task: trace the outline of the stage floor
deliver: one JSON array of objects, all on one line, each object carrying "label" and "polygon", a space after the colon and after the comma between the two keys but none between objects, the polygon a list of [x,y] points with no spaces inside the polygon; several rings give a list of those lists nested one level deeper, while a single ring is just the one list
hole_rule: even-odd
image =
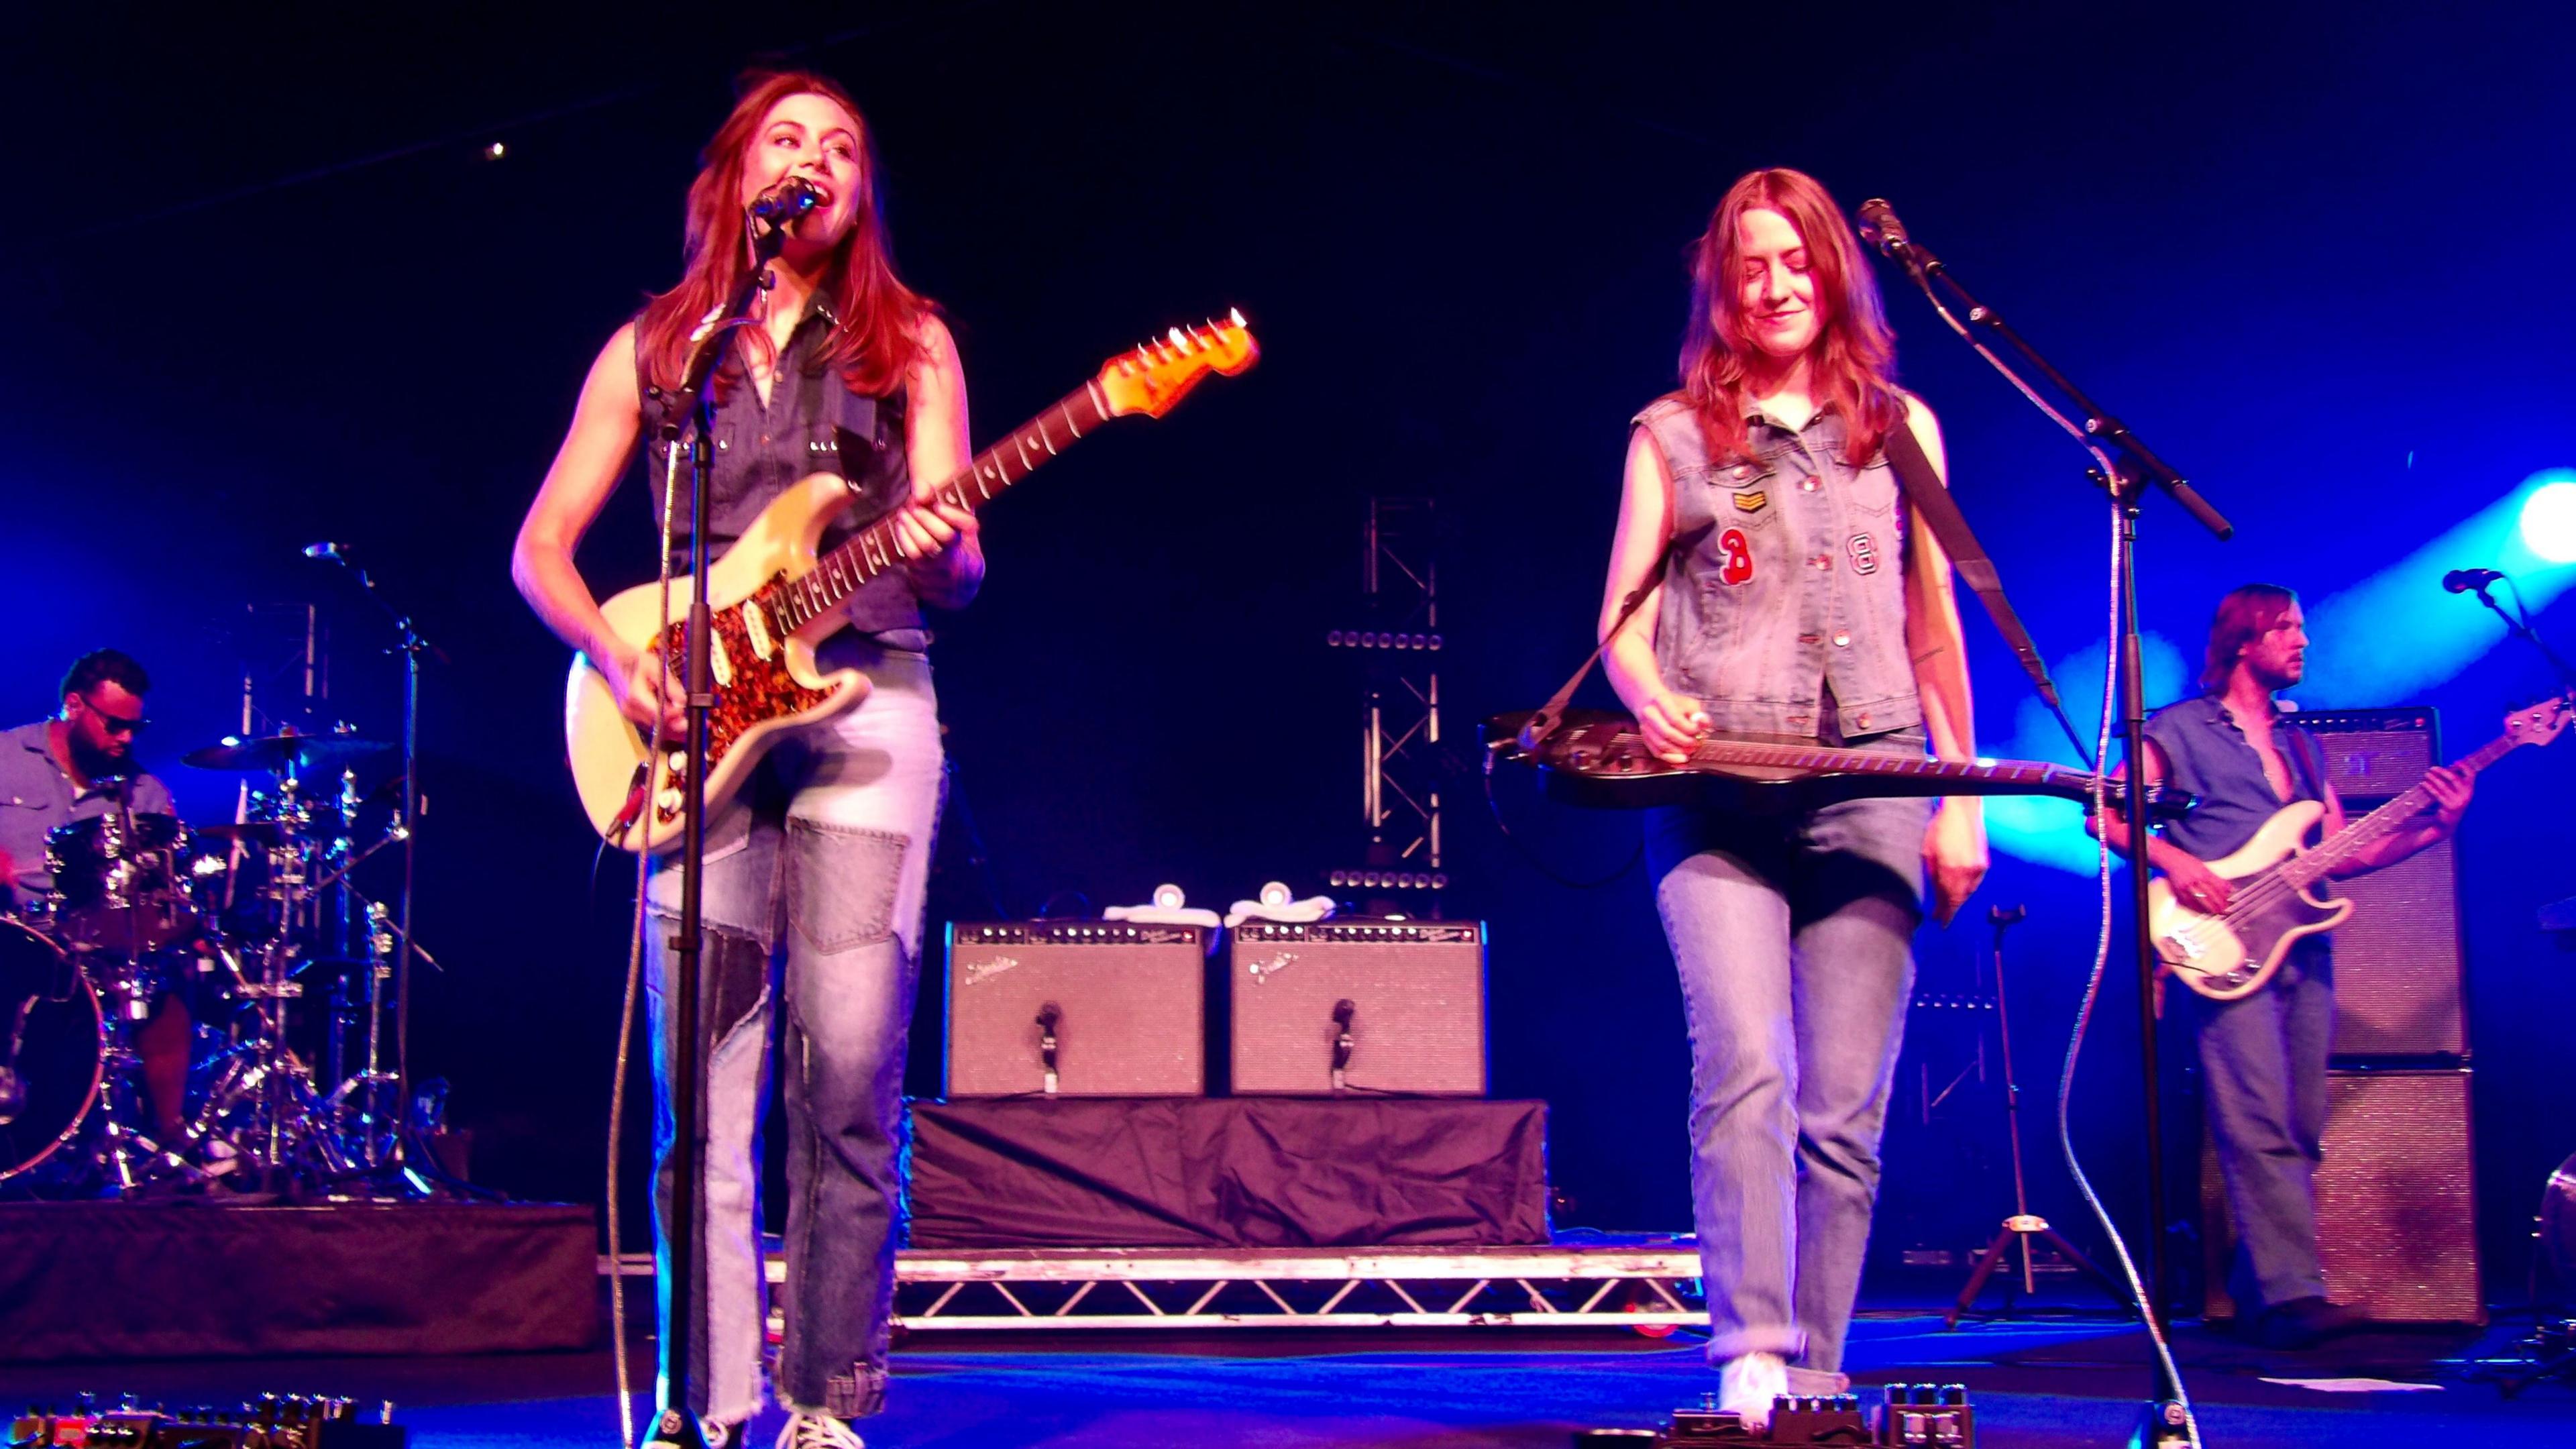
[{"label": "stage floor", "polygon": [[[1575,1427],[1646,1426],[1715,1385],[1696,1346],[1613,1330],[1420,1332],[1269,1331],[1161,1337],[1089,1334],[942,1337],[897,1353],[891,1410],[864,1429],[876,1449],[1000,1449],[1005,1446],[1107,1449],[1201,1446],[1563,1449]],[[2349,1342],[2340,1353],[2269,1354],[2187,1328],[2181,1345],[2208,1444],[2216,1446],[2576,1445],[2576,1388],[2543,1383],[2510,1400],[2470,1375],[2472,1358],[2501,1351],[2522,1330],[2504,1325],[2479,1338],[2386,1334]],[[438,1359],[151,1362],[0,1367],[0,1402],[61,1401],[77,1390],[127,1391],[178,1406],[279,1389],[393,1400],[416,1445],[537,1449],[615,1443],[611,1360],[603,1353]],[[2120,1444],[2143,1392],[2142,1339],[2118,1323],[2062,1319],[1970,1325],[1945,1334],[1936,1315],[1869,1314],[1856,1326],[1851,1365],[1858,1382],[1953,1380],[1970,1385],[1986,1449]],[[2334,1393],[2270,1380],[2367,1374],[2427,1388]]]}]

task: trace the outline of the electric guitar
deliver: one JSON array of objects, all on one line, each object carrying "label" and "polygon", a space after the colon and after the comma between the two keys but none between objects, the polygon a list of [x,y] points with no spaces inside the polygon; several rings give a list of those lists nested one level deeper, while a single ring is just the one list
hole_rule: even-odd
[{"label": "electric guitar", "polygon": [[[837,472],[820,472],[802,479],[773,501],[709,570],[710,666],[717,701],[710,715],[705,799],[710,818],[729,801],[779,735],[836,718],[861,704],[869,684],[856,670],[817,673],[814,646],[848,622],[842,607],[865,582],[906,563],[888,516],[827,552],[818,552],[825,528],[852,502],[853,486]],[[1138,414],[1160,418],[1208,374],[1239,375],[1255,363],[1259,351],[1239,312],[1222,321],[1181,330],[1110,359],[1093,379],[980,455],[934,491],[936,499],[972,511],[1111,418]],[[567,682],[566,729],[571,768],[585,811],[602,838],[625,849],[658,853],[677,847],[683,833],[684,746],[666,739],[660,759],[647,759],[648,736],[620,712],[609,680],[594,661],[577,653]],[[602,604],[602,612],[616,637],[641,649],[658,645],[674,678],[684,674],[686,619],[693,583],[674,577],[665,615],[657,582],[628,589]]]},{"label": "electric guitar", "polygon": [[[2245,845],[2223,859],[2207,862],[2213,872],[2232,883],[2228,908],[2212,916],[2178,902],[2167,879],[2159,875],[2150,884],[2148,921],[2156,952],[2173,974],[2194,992],[2215,1000],[2236,1000],[2264,987],[2295,940],[2339,926],[2355,908],[2350,900],[2314,896],[2309,890],[2334,868],[2431,808],[2431,793],[2420,783],[2311,848],[2302,843],[2324,814],[2322,801],[2295,801],[2274,814]],[[2553,699],[2507,717],[2503,735],[2453,766],[2473,775],[2520,745],[2544,745],[2558,736],[2572,713],[2567,699]]]},{"label": "electric guitar", "polygon": [[[1997,760],[1966,763],[1831,747],[1792,738],[1717,733],[1697,744],[1687,764],[1673,764],[1650,753],[1631,717],[1607,711],[1568,709],[1558,727],[1530,750],[1517,739],[1529,712],[1493,716],[1483,725],[1487,747],[1499,759],[1525,761],[1539,768],[1551,796],[1591,808],[1641,808],[1684,803],[1713,803],[1758,813],[1807,808],[1849,799],[1877,796],[2038,795],[2088,802],[2098,790],[2114,802],[2126,801],[2125,782],[2041,762]],[[2150,811],[2177,816],[2190,808],[2193,797],[2169,787],[2149,787]]]}]

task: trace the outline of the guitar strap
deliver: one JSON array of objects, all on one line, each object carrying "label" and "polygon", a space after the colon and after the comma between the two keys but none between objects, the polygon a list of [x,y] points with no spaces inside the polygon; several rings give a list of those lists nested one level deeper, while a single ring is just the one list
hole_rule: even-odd
[{"label": "guitar strap", "polygon": [[1983,604],[2007,644],[2011,647],[2043,700],[2054,709],[2060,706],[2059,696],[2045,664],[2005,594],[1998,572],[1947,488],[1941,482],[1910,427],[1901,422],[1890,430],[1882,446],[1915,512],[1949,556],[1954,568]]},{"label": "guitar strap", "polygon": [[1643,582],[1627,596],[1616,619],[1588,657],[1549,700],[1525,722],[1515,739],[1523,751],[1533,753],[1555,731],[1571,698],[1630,619],[1661,584],[1674,554],[1683,546],[1683,540],[1669,541]]}]

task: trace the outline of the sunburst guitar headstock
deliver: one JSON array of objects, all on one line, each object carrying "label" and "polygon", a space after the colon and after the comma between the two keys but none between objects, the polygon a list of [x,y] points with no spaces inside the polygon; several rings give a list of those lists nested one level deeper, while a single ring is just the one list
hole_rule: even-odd
[{"label": "sunburst guitar headstock", "polygon": [[1225,321],[1210,320],[1196,327],[1170,329],[1166,336],[1109,359],[1096,379],[1110,416],[1138,414],[1160,418],[1210,373],[1238,375],[1257,362],[1259,350],[1240,311],[1230,311]]}]

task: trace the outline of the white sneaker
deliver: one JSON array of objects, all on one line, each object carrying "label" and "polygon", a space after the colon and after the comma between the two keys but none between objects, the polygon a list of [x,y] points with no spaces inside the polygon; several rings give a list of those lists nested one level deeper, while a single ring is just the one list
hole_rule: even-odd
[{"label": "white sneaker", "polygon": [[776,1440],[776,1449],[865,1449],[862,1438],[842,1420],[827,1415],[795,1411]]},{"label": "white sneaker", "polygon": [[1721,1370],[1718,1409],[1739,1415],[1746,1427],[1760,1432],[1768,1429],[1776,1398],[1788,1391],[1788,1370],[1781,1356],[1765,1352],[1751,1352],[1729,1360]]}]

